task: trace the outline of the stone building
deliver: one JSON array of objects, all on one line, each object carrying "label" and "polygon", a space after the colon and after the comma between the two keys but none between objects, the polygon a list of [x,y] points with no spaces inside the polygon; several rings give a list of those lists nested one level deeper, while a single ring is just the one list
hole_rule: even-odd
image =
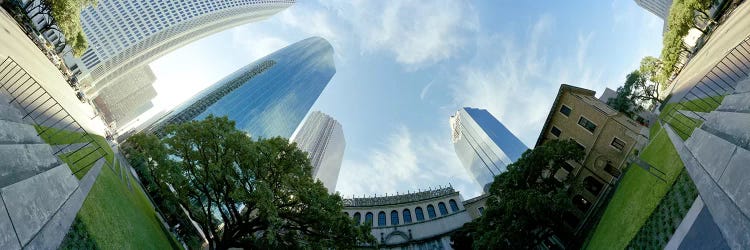
[{"label": "stone building", "polygon": [[607,192],[621,175],[623,170],[627,166],[628,156],[635,151],[643,147],[647,142],[647,129],[621,113],[616,111],[595,97],[594,91],[573,86],[562,84],[556,97],[535,146],[539,146],[550,140],[561,139],[571,139],[583,148],[585,155],[580,162],[569,161],[567,166],[555,173],[555,177],[561,180],[565,178],[575,178],[582,188],[572,195],[573,203],[578,210],[562,214],[569,225],[577,232],[585,224],[594,209]]},{"label": "stone building", "polygon": [[451,187],[447,187],[438,189],[390,196],[344,199],[344,212],[359,224],[368,223],[372,225],[371,233],[377,239],[379,248],[386,249],[450,249],[450,234],[472,220],[481,216],[487,195],[477,197],[464,202],[460,194]]}]

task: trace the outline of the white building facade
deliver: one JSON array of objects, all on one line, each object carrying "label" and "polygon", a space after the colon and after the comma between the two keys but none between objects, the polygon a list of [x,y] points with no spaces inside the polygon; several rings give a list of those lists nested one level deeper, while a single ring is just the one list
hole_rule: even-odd
[{"label": "white building facade", "polygon": [[463,201],[460,194],[451,187],[446,187],[433,190],[391,196],[344,199],[344,212],[359,224],[372,224],[371,234],[378,240],[378,247],[384,249],[451,249],[450,242],[450,234],[461,227],[466,223],[481,216],[487,196],[481,196],[471,200],[470,204]]},{"label": "white building facade", "polygon": [[90,6],[81,11],[81,21],[89,46],[80,59],[66,53],[65,60],[67,65],[79,78],[84,85],[90,87],[88,94],[93,94],[118,78],[132,70],[147,64],[165,54],[201,38],[243,24],[263,20],[291,6],[295,0],[220,0],[138,1],[99,0],[96,6]]},{"label": "white building facade", "polygon": [[297,147],[308,153],[313,169],[312,175],[315,178],[322,181],[329,192],[334,193],[342,162],[346,144],[341,124],[331,117],[319,111],[313,111],[308,117],[299,130],[293,137],[291,141],[297,143]]}]

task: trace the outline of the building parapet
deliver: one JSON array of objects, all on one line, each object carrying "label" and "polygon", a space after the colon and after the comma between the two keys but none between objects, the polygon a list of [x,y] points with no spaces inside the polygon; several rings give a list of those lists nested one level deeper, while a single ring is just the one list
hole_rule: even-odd
[{"label": "building parapet", "polygon": [[398,195],[377,197],[369,197],[359,198],[343,199],[344,205],[346,207],[354,207],[377,206],[398,204],[421,201],[445,196],[457,193],[452,186],[442,188],[434,189],[414,193],[410,193]]}]

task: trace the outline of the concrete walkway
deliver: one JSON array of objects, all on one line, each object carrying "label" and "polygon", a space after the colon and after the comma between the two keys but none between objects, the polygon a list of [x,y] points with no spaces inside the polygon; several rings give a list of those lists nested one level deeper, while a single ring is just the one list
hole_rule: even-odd
[{"label": "concrete walkway", "polygon": [[0,62],[10,56],[53,96],[87,131],[104,136],[105,124],[97,117],[93,119],[95,113],[90,105],[85,104],[78,100],[73,89],[68,84],[62,74],[39,49],[18,26],[15,21],[4,9],[0,8]]},{"label": "concrete walkway", "polygon": [[671,87],[670,93],[673,95],[669,102],[677,102],[681,100],[689,90],[699,82],[724,56],[728,52],[743,40],[750,35],[750,1],[745,1],[731,13],[731,16],[714,31],[709,40],[700,51],[698,51],[675,79]]}]

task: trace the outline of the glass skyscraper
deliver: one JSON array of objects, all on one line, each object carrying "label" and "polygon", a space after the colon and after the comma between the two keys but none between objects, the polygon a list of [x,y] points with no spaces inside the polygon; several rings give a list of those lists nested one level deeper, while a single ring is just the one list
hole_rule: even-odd
[{"label": "glass skyscraper", "polygon": [[291,140],[297,143],[297,147],[308,153],[308,156],[313,167],[312,176],[322,182],[329,192],[334,193],[344,154],[346,144],[341,124],[331,117],[319,111],[314,111],[308,117],[300,129]]},{"label": "glass skyscraper", "polygon": [[507,165],[516,161],[528,148],[500,122],[486,110],[466,107],[457,111],[455,115],[450,117],[450,123],[452,131],[452,140],[456,152],[462,164],[473,179],[487,190],[488,186],[485,185],[493,182],[495,176],[505,171]]},{"label": "glass skyscraper", "polygon": [[80,59],[66,53],[65,61],[74,73],[80,74],[79,78],[85,86],[93,86],[87,91],[92,95],[130,71],[147,64],[167,53],[206,36],[240,25],[265,19],[285,9],[294,4],[295,0],[179,0],[149,1],[98,0],[97,5],[84,8],[81,13],[81,24],[89,45]]},{"label": "glass skyscraper", "polygon": [[332,46],[324,39],[319,37],[312,37],[287,46],[236,71],[198,94],[178,107],[168,116],[156,125],[153,130],[160,134],[165,125],[203,119],[210,114],[217,116],[227,116],[236,122],[236,127],[256,138],[267,138],[278,136],[289,138],[305,116],[335,73],[335,69]]}]

